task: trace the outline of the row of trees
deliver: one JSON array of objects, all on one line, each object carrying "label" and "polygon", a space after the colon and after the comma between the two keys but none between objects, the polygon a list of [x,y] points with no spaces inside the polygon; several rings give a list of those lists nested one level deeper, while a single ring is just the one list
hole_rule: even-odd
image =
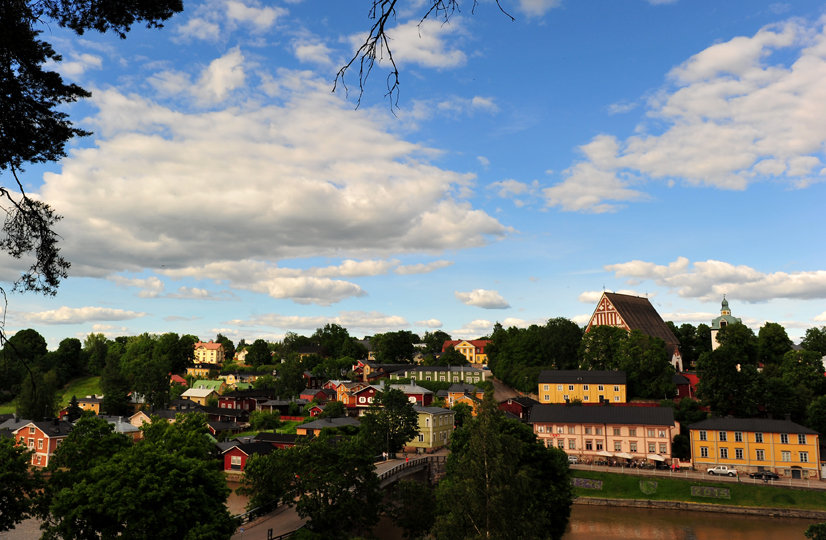
[{"label": "row of trees", "polygon": [[413,482],[400,482],[382,504],[372,456],[383,450],[398,451],[417,431],[406,427],[416,419],[412,407],[400,392],[393,390],[376,396],[380,405],[370,409],[359,429],[331,430],[295,448],[254,457],[247,462],[244,489],[251,497],[251,507],[276,503],[294,505],[299,515],[306,519],[310,534],[320,537],[349,537],[368,533],[383,511],[404,529],[408,538],[430,535],[445,539],[482,538],[561,538],[567,524],[572,500],[572,492],[566,455],[560,450],[541,446],[529,427],[517,421],[505,419],[489,392],[475,417],[468,418],[453,434],[445,478],[434,488]]},{"label": "row of trees", "polygon": [[114,432],[111,424],[93,415],[80,417],[69,435],[57,449],[49,465],[47,477],[25,471],[32,452],[8,439],[0,439],[0,468],[4,480],[0,485],[0,530],[7,530],[27,517],[36,516],[42,520],[43,538],[113,538],[117,537],[172,539],[225,539],[231,537],[236,525],[225,505],[229,491],[214,454],[214,446],[207,435],[205,415],[193,413],[178,416],[174,424],[157,418],[142,428],[144,438],[136,442],[125,436]]}]

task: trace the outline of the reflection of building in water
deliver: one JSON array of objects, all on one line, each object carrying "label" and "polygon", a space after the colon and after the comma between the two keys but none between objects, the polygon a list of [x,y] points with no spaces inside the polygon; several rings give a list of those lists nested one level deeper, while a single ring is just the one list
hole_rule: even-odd
[{"label": "reflection of building in water", "polygon": [[720,345],[717,339],[717,334],[721,329],[730,324],[741,323],[741,319],[732,316],[727,299],[724,297],[721,306],[721,311],[719,316],[712,320],[711,329],[711,342],[712,350],[717,349]]}]

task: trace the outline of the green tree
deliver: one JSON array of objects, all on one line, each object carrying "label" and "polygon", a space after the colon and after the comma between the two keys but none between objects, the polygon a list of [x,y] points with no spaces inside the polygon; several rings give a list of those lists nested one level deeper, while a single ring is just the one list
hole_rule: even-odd
[{"label": "green tree", "polygon": [[33,515],[35,511],[34,500],[42,485],[42,480],[37,469],[30,470],[28,465],[33,452],[20,445],[12,438],[0,437],[0,532],[13,528],[16,524]]},{"label": "green tree", "polygon": [[658,338],[649,336],[635,329],[621,342],[619,350],[616,355],[619,369],[625,372],[628,380],[628,391],[631,396],[645,398],[660,398],[664,399],[675,396],[676,386],[673,381],[674,369],[669,360],[665,342]]},{"label": "green tree", "polygon": [[759,362],[765,365],[776,365],[781,363],[785,354],[792,350],[792,342],[789,338],[784,327],[777,323],[767,322],[758,330],[758,358]]},{"label": "green tree", "polygon": [[245,360],[246,363],[253,366],[257,366],[271,363],[272,359],[268,343],[262,339],[256,339],[247,349],[247,354]]},{"label": "green tree", "polygon": [[129,383],[125,376],[121,373],[120,363],[120,359],[117,353],[122,349],[122,345],[118,344],[113,344],[107,357],[106,363],[101,378],[101,387],[103,394],[103,401],[101,407],[105,414],[116,416],[126,415],[129,410],[129,396],[130,388]]},{"label": "green tree", "polygon": [[808,405],[806,413],[806,420],[805,425],[810,428],[815,430],[822,434],[826,434],[826,396],[822,395],[817,397]]},{"label": "green tree", "polygon": [[407,396],[400,390],[392,388],[375,394],[373,401],[366,414],[362,418],[360,428],[362,434],[369,443],[375,454],[384,451],[392,454],[401,450],[405,444],[413,439],[418,432],[418,416]]},{"label": "green tree", "polygon": [[441,353],[444,343],[451,340],[451,336],[447,333],[440,330],[433,331],[435,332],[426,331],[422,339],[426,346],[424,352],[425,354],[429,354],[435,356]]},{"label": "green tree", "polygon": [[415,349],[414,345],[420,341],[418,336],[409,331],[398,331],[375,335],[371,339],[371,343],[376,356],[377,361],[383,363],[405,363],[411,361],[415,353]]},{"label": "green tree", "polygon": [[814,540],[826,540],[826,523],[820,523],[818,524],[813,524],[808,527],[804,533],[804,535],[807,539]]},{"label": "green tree", "polygon": [[305,387],[305,381],[303,375],[304,369],[300,361],[296,359],[290,359],[278,365],[277,370],[278,376],[276,382],[275,391],[277,395],[288,397],[298,396]]},{"label": "green tree", "polygon": [[320,347],[322,352],[322,356],[327,357],[339,358],[343,357],[362,358],[366,357],[366,348],[351,337],[346,329],[336,324],[328,324],[321,328],[317,329],[312,338]]},{"label": "green tree", "polygon": [[219,333],[215,339],[215,343],[221,343],[224,349],[225,357],[228,361],[233,359],[235,354],[235,347],[233,343],[230,339],[223,335]]},{"label": "green tree", "polygon": [[425,483],[406,480],[400,480],[393,485],[389,496],[386,511],[397,526],[403,529],[405,538],[412,539],[426,537],[435,524],[436,506],[435,492],[432,487]]},{"label": "green tree", "polygon": [[454,405],[451,409],[454,413],[454,421],[457,428],[462,427],[470,420],[473,418],[473,411],[470,405],[463,402],[459,402]]},{"label": "green tree", "polygon": [[58,380],[58,384],[62,386],[73,378],[80,376],[86,373],[87,361],[87,357],[82,348],[81,342],[76,338],[66,338],[60,342],[58,349],[56,351],[48,353],[44,359],[44,363],[47,365],[49,370],[55,370]]},{"label": "green tree", "polygon": [[804,337],[801,342],[801,347],[807,350],[815,351],[821,354],[821,356],[826,356],[826,325],[819,328],[815,327],[807,329]]},{"label": "green tree", "polygon": [[238,488],[238,492],[250,498],[246,509],[251,510],[255,508],[270,507],[279,504],[289,490],[288,486],[294,481],[295,473],[292,463],[290,450],[284,450],[261,455],[253,455],[246,463],[241,487]]},{"label": "green tree", "polygon": [[438,513],[434,530],[435,537],[448,539],[483,538],[519,539],[524,538],[561,538],[567,525],[573,496],[566,454],[562,450],[546,447],[539,443],[529,427],[517,421],[506,419],[498,409],[491,393],[487,394],[476,417],[454,433],[445,477],[437,486]]},{"label": "green tree", "polygon": [[342,402],[336,401],[330,401],[324,406],[323,411],[319,414],[318,418],[338,418],[346,416],[346,408]]},{"label": "green tree", "polygon": [[619,370],[619,353],[623,343],[628,339],[628,332],[621,328],[604,325],[599,325],[592,328],[582,336],[581,344],[579,350],[580,368],[588,370]]},{"label": "green tree", "polygon": [[83,346],[83,350],[87,356],[87,369],[90,374],[95,375],[101,375],[105,367],[107,354],[110,341],[103,334],[97,333],[91,333],[84,339]]},{"label": "green tree", "polygon": [[69,422],[73,422],[81,417],[84,411],[79,407],[78,402],[75,395],[72,395],[70,402],[66,409],[67,414],[66,418]]},{"label": "green tree", "polygon": [[57,406],[56,393],[58,386],[57,377],[54,371],[43,374],[36,368],[32,370],[31,375],[26,377],[22,383],[20,393],[17,398],[16,413],[21,417],[33,420],[41,420],[54,417]]},{"label": "green tree", "polygon": [[464,355],[455,350],[454,346],[451,346],[437,356],[426,356],[423,365],[430,366],[461,366],[468,365],[468,360]]},{"label": "green tree", "polygon": [[272,430],[276,429],[281,425],[279,412],[271,412],[260,410],[258,411],[252,411],[250,414],[250,427],[254,430]]}]

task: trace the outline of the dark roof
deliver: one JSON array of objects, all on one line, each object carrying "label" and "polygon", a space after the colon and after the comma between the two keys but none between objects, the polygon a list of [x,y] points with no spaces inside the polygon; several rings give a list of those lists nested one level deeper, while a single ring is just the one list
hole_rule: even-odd
[{"label": "dark roof", "polygon": [[647,298],[623,294],[606,292],[605,295],[631,330],[638,330],[650,336],[660,338],[667,344],[675,345],[680,342],[674,335]]},{"label": "dark roof", "polygon": [[241,428],[238,424],[234,422],[226,422],[208,421],[207,425],[211,427],[215,432],[232,431]]},{"label": "dark roof", "polygon": [[360,425],[360,422],[354,418],[348,417],[340,417],[338,418],[326,418],[320,419],[297,426],[297,428],[301,428],[313,430],[331,428],[337,428],[345,426],[356,426]]},{"label": "dark roof", "polygon": [[689,385],[690,383],[689,379],[680,374],[675,373],[672,377],[672,381],[673,381],[675,385]]},{"label": "dark roof", "polygon": [[773,419],[749,418],[718,417],[708,419],[689,425],[689,429],[696,430],[743,431],[750,432],[787,433],[816,434],[819,432],[795,423],[789,420]]},{"label": "dark roof", "polygon": [[657,425],[670,426],[675,424],[673,408],[667,407],[634,407],[612,406],[572,406],[557,404],[541,404],[532,406],[528,422],[592,424],[596,423],[613,424]]},{"label": "dark roof", "polygon": [[299,436],[295,434],[272,433],[268,432],[262,432],[257,434],[254,438],[255,441],[263,441],[268,443],[294,444]]},{"label": "dark roof", "polygon": [[72,429],[72,424],[67,421],[49,420],[43,421],[35,421],[29,423],[33,424],[42,431],[45,435],[50,437],[61,436],[67,436]]},{"label": "dark roof", "polygon": [[[224,449],[222,453],[226,453],[236,447],[248,456],[256,454],[269,454],[276,450],[271,444],[264,442],[254,442],[241,442],[233,443]],[[221,446],[227,446],[226,444]]]},{"label": "dark roof", "polygon": [[524,407],[531,407],[540,404],[540,402],[534,399],[527,396],[516,396],[511,398],[507,398],[499,402],[504,403],[509,401],[517,403]]},{"label": "dark roof", "polygon": [[574,383],[597,384],[626,384],[626,374],[622,371],[592,370],[544,370],[539,373],[538,380],[539,383]]},{"label": "dark roof", "polygon": [[202,406],[200,410],[201,411],[207,414],[222,416],[241,417],[248,416],[250,411],[240,409],[236,409],[216,407],[206,406]]},{"label": "dark roof", "polygon": [[448,389],[448,393],[457,393],[462,392],[466,393],[475,394],[478,392],[485,392],[482,389],[470,384],[466,383],[453,383]]},{"label": "dark roof", "polygon": [[469,366],[429,366],[417,365],[415,366],[410,366],[405,370],[408,372],[472,372],[481,374],[484,370]]},{"label": "dark roof", "polygon": [[267,398],[271,397],[271,390],[267,389],[236,389],[225,393],[220,396],[219,399],[236,398]]}]

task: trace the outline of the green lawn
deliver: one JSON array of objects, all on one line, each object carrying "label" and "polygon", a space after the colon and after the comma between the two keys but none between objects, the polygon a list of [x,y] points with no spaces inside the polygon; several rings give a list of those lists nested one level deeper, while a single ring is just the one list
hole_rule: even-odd
[{"label": "green lawn", "polygon": [[[79,398],[95,394],[99,395],[102,393],[101,389],[99,376],[87,376],[74,379],[67,384],[64,388],[58,390],[57,395],[58,408],[62,408],[68,405],[73,395]],[[0,414],[5,414],[14,413],[16,409],[16,401],[11,401],[0,404]]]},{"label": "green lawn", "polygon": [[[646,477],[590,471],[572,470],[572,477],[598,480],[602,481],[602,490],[575,487],[575,494],[579,497],[681,501],[699,503],[757,507],[810,509],[819,510],[826,508],[826,490],[804,490],[742,483],[703,481],[662,477]],[[691,495],[691,486],[698,486],[727,489],[730,498],[719,498]]]}]

